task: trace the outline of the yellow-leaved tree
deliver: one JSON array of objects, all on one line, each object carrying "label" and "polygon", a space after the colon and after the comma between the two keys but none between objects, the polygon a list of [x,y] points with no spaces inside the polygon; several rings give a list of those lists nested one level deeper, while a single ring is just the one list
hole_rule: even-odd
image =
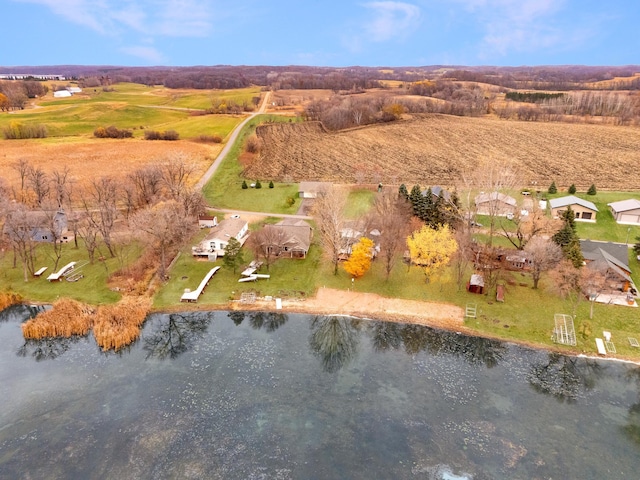
[{"label": "yellow-leaved tree", "polygon": [[350,256],[347,261],[344,262],[343,267],[345,271],[355,278],[358,278],[364,275],[369,269],[371,265],[373,246],[374,248],[374,242],[366,237],[361,237],[358,243],[352,246],[352,251]]},{"label": "yellow-leaved tree", "polygon": [[435,229],[425,225],[419,230],[413,232],[407,239],[407,244],[409,251],[412,264],[419,265],[424,269],[425,281],[428,283],[433,275],[447,265],[451,257],[456,251],[458,246],[448,225]]}]

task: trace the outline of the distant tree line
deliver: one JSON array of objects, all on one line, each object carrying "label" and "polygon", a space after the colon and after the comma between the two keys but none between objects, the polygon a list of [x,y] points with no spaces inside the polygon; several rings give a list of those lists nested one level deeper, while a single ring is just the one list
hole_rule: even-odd
[{"label": "distant tree line", "polygon": [[505,96],[506,99],[511,100],[518,102],[539,103],[546,100],[564,97],[566,95],[563,93],[557,93],[535,92],[507,92]]},{"label": "distant tree line", "polygon": [[29,98],[34,98],[42,96],[48,92],[48,88],[44,83],[33,80],[13,80],[11,81],[0,81],[0,111],[17,110],[23,110]]}]

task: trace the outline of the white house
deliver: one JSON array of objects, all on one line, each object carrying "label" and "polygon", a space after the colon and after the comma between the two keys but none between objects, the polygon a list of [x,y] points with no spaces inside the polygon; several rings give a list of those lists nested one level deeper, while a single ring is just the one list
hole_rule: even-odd
[{"label": "white house", "polygon": [[192,247],[192,254],[195,256],[205,256],[214,261],[219,256],[224,256],[224,250],[231,238],[235,238],[242,246],[248,238],[248,223],[240,218],[231,218],[220,221],[200,243],[199,245]]},{"label": "white house", "polygon": [[640,200],[636,199],[630,199],[621,201],[609,203],[608,205],[617,223],[628,225],[640,225]]}]

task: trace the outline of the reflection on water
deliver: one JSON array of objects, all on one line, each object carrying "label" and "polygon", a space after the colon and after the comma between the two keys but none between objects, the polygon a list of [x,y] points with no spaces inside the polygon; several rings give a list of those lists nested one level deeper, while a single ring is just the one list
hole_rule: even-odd
[{"label": "reflection on water", "polygon": [[0,414],[0,478],[212,478],[289,479],[380,478],[452,480],[581,478],[636,478],[640,467],[640,368],[529,350],[509,344],[411,325],[365,321],[347,317],[290,315],[260,312],[199,312],[150,316],[139,341],[120,355],[103,355],[91,337],[24,342],[19,323],[34,313],[24,306],[0,312],[0,381],[3,385]]}]

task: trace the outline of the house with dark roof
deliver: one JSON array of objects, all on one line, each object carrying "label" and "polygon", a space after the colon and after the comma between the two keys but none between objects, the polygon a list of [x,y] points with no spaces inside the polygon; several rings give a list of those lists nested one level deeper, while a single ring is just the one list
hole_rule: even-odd
[{"label": "house with dark roof", "polygon": [[599,242],[588,240],[580,240],[580,244],[583,256],[585,260],[586,268],[603,273],[610,288],[624,292],[626,292],[633,288],[633,282],[630,275],[631,271],[628,261],[628,247],[624,244],[608,242]]},{"label": "house with dark roof", "polygon": [[[434,202],[440,198],[447,203],[452,203],[452,196],[450,192],[440,186],[437,185],[430,188],[432,196]],[[421,192],[423,196],[426,196],[429,190],[428,188]]]},{"label": "house with dark roof", "polygon": [[[23,238],[27,234],[31,241],[49,243],[53,242],[60,243],[67,243],[75,238],[73,233],[68,229],[68,217],[63,209],[49,211],[39,210],[25,212],[15,225],[9,220],[4,226],[4,234],[11,236],[19,236]],[[13,224],[13,229],[8,226]]]},{"label": "house with dark roof", "polygon": [[305,258],[310,248],[313,232],[311,226],[303,220],[291,219],[286,219],[275,224],[269,224],[262,227],[265,233],[264,238],[269,240],[269,244],[261,246],[271,254],[279,257],[300,258]]},{"label": "house with dark roof", "polygon": [[640,225],[640,200],[636,199],[629,199],[610,203],[608,205],[617,223],[628,225]]},{"label": "house with dark roof", "polygon": [[553,218],[560,218],[569,206],[575,214],[575,219],[578,221],[591,222],[596,222],[596,216],[598,212],[598,208],[591,202],[572,195],[549,200],[549,206],[551,210],[551,214]]}]

